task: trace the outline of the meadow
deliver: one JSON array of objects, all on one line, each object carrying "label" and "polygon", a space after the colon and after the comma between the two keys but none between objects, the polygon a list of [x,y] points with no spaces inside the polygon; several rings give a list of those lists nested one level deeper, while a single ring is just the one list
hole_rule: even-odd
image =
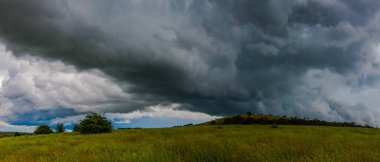
[{"label": "meadow", "polygon": [[116,130],[112,133],[83,135],[76,133],[67,133],[43,135],[35,135],[0,138],[0,161],[68,161],[72,162],[79,161],[111,161],[152,162],[157,161],[161,162],[212,161],[333,161],[380,161],[380,130],[371,128],[312,126],[286,126],[280,125],[277,129],[267,125],[201,125],[184,127],[152,129],[138,129]]}]

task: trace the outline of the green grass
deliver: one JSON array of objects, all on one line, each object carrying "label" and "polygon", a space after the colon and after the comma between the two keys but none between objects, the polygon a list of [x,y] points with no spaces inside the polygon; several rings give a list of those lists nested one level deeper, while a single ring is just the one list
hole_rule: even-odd
[{"label": "green grass", "polygon": [[175,161],[295,161],[380,161],[380,129],[338,127],[304,126],[279,126],[279,128],[272,128],[267,125],[243,125],[209,126],[201,126],[155,129],[135,129],[114,131],[113,133],[92,135],[81,135],[73,133],[0,138],[0,161],[68,161],[72,162],[79,161],[129,161],[133,162],[144,161],[160,161],[164,162]]}]

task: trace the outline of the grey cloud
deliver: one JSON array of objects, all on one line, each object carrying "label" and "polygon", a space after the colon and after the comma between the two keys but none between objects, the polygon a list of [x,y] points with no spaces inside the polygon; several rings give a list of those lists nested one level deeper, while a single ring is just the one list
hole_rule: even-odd
[{"label": "grey cloud", "polygon": [[[253,49],[251,50],[257,50],[258,53],[262,53],[263,55],[276,56],[279,52],[278,48],[272,45],[269,45],[265,43],[257,43],[259,44],[254,44],[248,45],[248,48]],[[252,51],[254,52],[256,51]]]},{"label": "grey cloud", "polygon": [[[199,1],[185,0],[149,1],[119,0],[111,2],[98,1],[50,0],[26,1],[16,0],[0,0],[0,39],[18,56],[29,54],[55,60],[57,59],[74,66],[80,70],[97,69],[112,77],[121,85],[130,85],[124,91],[144,101],[146,105],[175,102],[187,105],[187,109],[214,114],[228,114],[249,111],[296,115],[318,115],[330,119],[329,115],[323,113],[323,109],[313,104],[317,99],[324,103],[328,103],[329,98],[321,97],[321,93],[311,94],[297,88],[301,85],[307,85],[302,79],[310,69],[327,69],[336,75],[359,77],[363,66],[374,63],[370,58],[374,55],[367,50],[377,38],[371,37],[379,32],[372,23],[378,13],[377,1],[371,0],[362,1],[320,0],[272,0],[268,1],[254,0],[213,0]],[[358,120],[342,115],[352,110],[351,108],[343,109],[332,116],[339,118]],[[103,111],[131,111],[127,107],[132,105],[126,105]],[[294,100],[303,95],[311,95],[301,100]],[[347,84],[345,79],[340,84]]]}]

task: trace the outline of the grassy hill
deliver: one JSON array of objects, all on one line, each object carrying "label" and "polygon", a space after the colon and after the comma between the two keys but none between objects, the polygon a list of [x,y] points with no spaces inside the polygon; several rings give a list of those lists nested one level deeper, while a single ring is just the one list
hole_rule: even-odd
[{"label": "grassy hill", "polygon": [[351,127],[309,126],[281,126],[274,128],[268,125],[201,125],[197,126],[155,129],[139,129],[117,130],[112,133],[91,135],[82,135],[75,133],[71,133],[0,138],[0,161],[68,161],[72,162],[79,161],[145,161],[149,162],[156,161],[240,161],[380,161],[380,129],[375,129]]}]

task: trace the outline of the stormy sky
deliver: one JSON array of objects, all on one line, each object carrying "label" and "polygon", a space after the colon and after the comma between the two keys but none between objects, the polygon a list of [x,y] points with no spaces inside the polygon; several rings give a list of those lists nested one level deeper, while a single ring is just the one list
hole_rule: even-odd
[{"label": "stormy sky", "polygon": [[380,1],[374,0],[188,0],[115,0],[111,1],[95,0],[0,0],[0,130],[32,130],[34,125],[44,123],[52,125],[62,121],[67,126],[76,122],[88,112],[100,112],[111,118],[116,126],[132,126],[157,127],[206,121],[224,115],[238,114],[247,112],[315,118],[333,121],[352,121],[362,124],[366,123],[376,126],[380,126],[380,31]]}]

